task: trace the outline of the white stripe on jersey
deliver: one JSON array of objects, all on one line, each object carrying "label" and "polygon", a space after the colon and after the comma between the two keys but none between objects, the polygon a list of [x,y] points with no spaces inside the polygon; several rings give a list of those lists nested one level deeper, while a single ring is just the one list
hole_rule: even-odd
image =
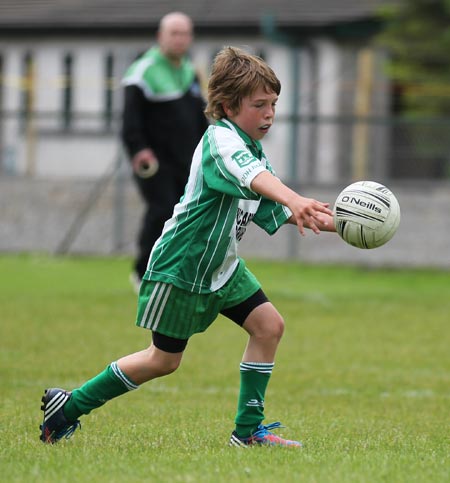
[{"label": "white stripe on jersey", "polygon": [[[212,261],[217,251],[218,244],[216,241],[216,245],[212,252],[212,256],[210,253],[210,258],[209,262],[204,271],[200,280],[199,289],[199,293],[201,293],[201,287],[204,282],[205,277],[207,274]],[[216,219],[214,226],[210,233],[204,252],[202,256],[198,265],[199,269],[205,256],[208,255],[208,248],[210,244],[211,238],[220,219],[219,215]],[[223,195],[221,200],[219,214],[220,214],[225,199],[225,195]],[[224,223],[220,232],[220,234],[222,237],[225,225]],[[227,211],[227,217],[229,216],[231,209],[230,205]],[[198,270],[194,282],[196,285],[198,275]]]}]

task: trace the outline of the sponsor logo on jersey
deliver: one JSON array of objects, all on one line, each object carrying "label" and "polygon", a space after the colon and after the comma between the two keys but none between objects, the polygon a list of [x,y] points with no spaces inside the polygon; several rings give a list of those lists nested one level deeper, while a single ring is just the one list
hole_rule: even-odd
[{"label": "sponsor logo on jersey", "polygon": [[241,167],[241,168],[247,166],[253,162],[254,158],[248,151],[241,150],[236,152],[230,157]]},{"label": "sponsor logo on jersey", "polygon": [[245,234],[247,225],[250,223],[255,215],[255,213],[247,212],[244,211],[240,208],[239,207],[237,212],[236,219],[236,240],[239,242]]}]

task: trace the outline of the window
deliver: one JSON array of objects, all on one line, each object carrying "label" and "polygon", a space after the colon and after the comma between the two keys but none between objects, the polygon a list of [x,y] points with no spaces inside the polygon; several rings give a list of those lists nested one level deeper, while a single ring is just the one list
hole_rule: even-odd
[{"label": "window", "polygon": [[266,61],[266,53],[264,49],[261,48],[256,50],[255,55],[259,57],[263,60]]},{"label": "window", "polygon": [[31,52],[26,52],[23,57],[21,71],[21,97],[20,101],[21,123],[22,130],[25,130],[33,109],[34,70],[33,63],[33,57]]},{"label": "window", "polygon": [[63,64],[62,68],[63,72],[62,77],[62,125],[64,130],[70,129],[72,122],[73,96],[73,56],[71,53],[67,53],[63,59]]},{"label": "window", "polygon": [[0,113],[2,112],[4,107],[3,104],[4,86],[5,82],[3,68],[4,63],[3,62],[3,56],[1,52],[0,53]]},{"label": "window", "polygon": [[109,131],[111,129],[113,120],[113,112],[114,104],[113,100],[114,88],[114,57],[112,53],[108,53],[105,58],[104,77],[104,110],[105,130]]}]

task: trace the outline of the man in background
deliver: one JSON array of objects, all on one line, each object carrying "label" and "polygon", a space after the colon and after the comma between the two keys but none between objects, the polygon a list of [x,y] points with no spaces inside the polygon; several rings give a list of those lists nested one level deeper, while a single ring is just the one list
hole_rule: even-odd
[{"label": "man in background", "polygon": [[193,41],[193,24],[191,18],[180,12],[173,12],[166,15],[160,20],[157,36],[157,44],[142,55],[131,65],[124,76],[123,83],[125,87],[122,138],[133,169],[133,176],[146,207],[138,237],[138,251],[130,279],[137,291],[145,271],[149,255],[155,242],[160,235],[165,221],[171,217],[174,206],[182,196],[189,173],[192,156],[196,146],[208,125],[204,112],[205,103],[201,93],[200,84],[193,65],[186,55]]}]

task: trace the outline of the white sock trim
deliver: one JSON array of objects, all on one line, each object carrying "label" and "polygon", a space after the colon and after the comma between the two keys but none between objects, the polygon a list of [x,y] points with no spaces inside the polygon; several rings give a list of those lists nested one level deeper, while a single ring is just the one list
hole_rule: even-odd
[{"label": "white sock trim", "polygon": [[247,371],[256,371],[256,372],[269,374],[273,372],[272,371],[274,367],[274,363],[249,362],[241,362],[240,365],[240,371],[244,372]]},{"label": "white sock trim", "polygon": [[126,386],[129,391],[133,390],[138,389],[139,386],[135,384],[123,373],[119,367],[118,368],[117,362],[114,362],[110,364],[113,371],[117,378],[121,380],[124,385]]}]

